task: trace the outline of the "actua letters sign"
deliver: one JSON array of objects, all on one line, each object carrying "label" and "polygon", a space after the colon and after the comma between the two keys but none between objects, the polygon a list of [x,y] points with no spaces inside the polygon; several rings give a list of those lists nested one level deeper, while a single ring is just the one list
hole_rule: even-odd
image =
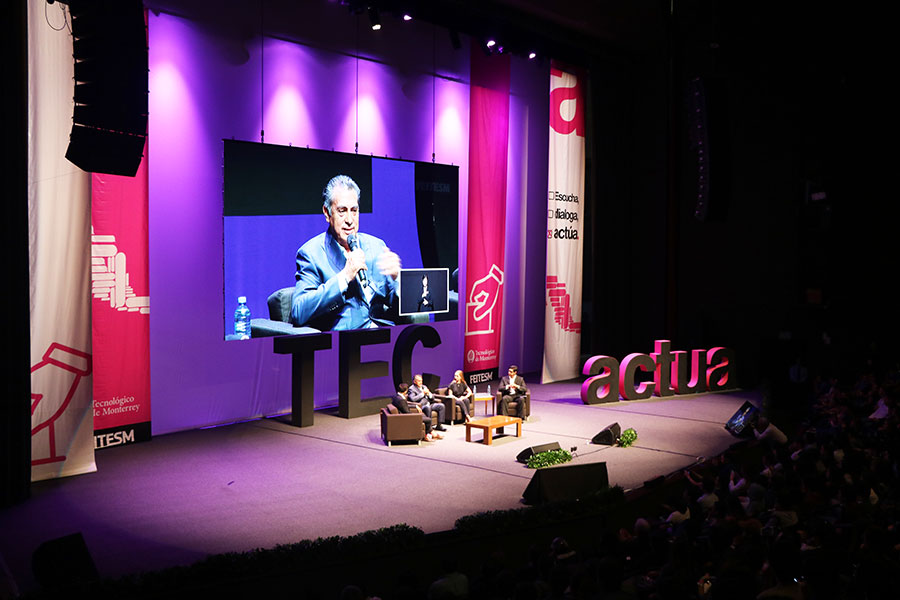
[{"label": "actua letters sign", "polygon": [[[715,347],[708,350],[700,349],[689,351],[671,350],[671,341],[657,339],[654,343],[654,352],[650,354],[631,353],[620,362],[613,357],[601,355],[592,357],[586,361],[582,372],[587,378],[581,386],[581,399],[586,404],[596,404],[626,400],[646,399],[653,395],[663,397],[675,395],[718,391],[736,388],[734,372],[734,351],[728,348]],[[645,374],[643,378],[639,376],[639,372]],[[652,381],[648,378],[652,372]]]}]

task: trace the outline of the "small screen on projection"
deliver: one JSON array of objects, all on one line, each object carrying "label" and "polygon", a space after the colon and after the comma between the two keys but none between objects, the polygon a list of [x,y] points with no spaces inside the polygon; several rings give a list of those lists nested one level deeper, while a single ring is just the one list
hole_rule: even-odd
[{"label": "small screen on projection", "polygon": [[[438,320],[455,320],[458,315],[458,167],[248,142],[224,140],[224,328],[226,340],[243,337],[235,332],[235,312],[239,298],[244,296],[252,317],[252,337],[387,326]],[[421,282],[423,269],[447,275],[433,278],[434,297],[447,300],[438,306],[422,305],[423,310],[409,311],[407,294],[422,295],[422,288],[400,285],[414,272]],[[330,214],[326,209],[325,189],[329,189]],[[359,266],[357,275],[347,275]]]}]

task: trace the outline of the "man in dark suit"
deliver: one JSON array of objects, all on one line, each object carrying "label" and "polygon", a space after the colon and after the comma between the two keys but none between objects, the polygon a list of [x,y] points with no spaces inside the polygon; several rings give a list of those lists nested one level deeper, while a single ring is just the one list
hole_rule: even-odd
[{"label": "man in dark suit", "polygon": [[413,380],[413,384],[409,386],[408,393],[408,400],[420,405],[424,413],[430,417],[435,413],[437,413],[436,421],[434,427],[435,431],[445,431],[443,426],[445,406],[441,401],[435,401],[434,396],[427,386],[423,382],[422,374],[416,374]]},{"label": "man in dark suit", "polygon": [[499,390],[501,394],[501,399],[498,408],[498,415],[508,415],[508,402],[517,402],[517,417],[525,419],[525,401],[519,397],[526,395],[527,387],[523,378],[517,375],[518,369],[516,365],[511,365],[508,370],[508,375],[501,378]]},{"label": "man in dark suit", "polygon": [[[397,408],[399,413],[408,414],[411,412],[407,398],[409,385],[401,382],[397,387],[397,391],[392,397],[391,403]],[[425,441],[432,441],[435,439],[440,439],[444,436],[438,433],[432,433],[432,418],[421,412],[425,428],[426,434]]]},{"label": "man in dark suit", "polygon": [[293,295],[291,316],[294,326],[309,326],[323,331],[370,328],[395,324],[390,316],[395,302],[400,263],[398,255],[390,251],[381,239],[359,232],[359,186],[347,175],[337,175],[330,180],[323,191],[323,213],[328,224],[328,230],[303,244],[296,254],[296,283]]}]

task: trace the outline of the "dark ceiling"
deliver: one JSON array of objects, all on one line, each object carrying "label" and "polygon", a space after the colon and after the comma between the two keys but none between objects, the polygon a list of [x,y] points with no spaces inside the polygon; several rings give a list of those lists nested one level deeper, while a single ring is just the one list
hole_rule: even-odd
[{"label": "dark ceiling", "polygon": [[[542,55],[586,66],[596,56],[640,53],[661,47],[665,40],[666,5],[657,0],[495,0],[300,0],[292,6],[287,3],[275,3],[263,0],[263,8],[268,13],[333,12],[340,6],[349,13],[365,13],[369,7],[376,7],[386,20],[408,11],[418,20],[435,24],[477,39],[491,37],[502,40],[507,50],[524,54],[533,50]],[[143,0],[148,9],[222,23],[231,21],[231,27],[240,27],[241,16],[231,20],[230,15],[243,15],[254,4],[245,0]]]},{"label": "dark ceiling", "polygon": [[411,10],[418,18],[478,38],[497,37],[510,49],[522,55],[533,49],[542,55],[587,64],[593,55],[637,51],[658,46],[664,41],[665,3],[653,0],[506,0],[339,0],[351,10],[359,11],[377,5],[384,11],[400,13]]},{"label": "dark ceiling", "polygon": [[[674,57],[698,56],[710,59],[723,55],[720,67],[731,61],[743,68],[751,63],[816,71],[840,71],[850,68],[849,56],[867,57],[867,47],[889,38],[876,33],[889,21],[808,0],[787,3],[770,0],[748,5],[716,0],[296,0],[144,0],[145,7],[215,23],[249,37],[257,34],[259,22],[246,22],[247,11],[257,5],[270,17],[266,27],[268,33],[290,35],[288,29],[297,17],[306,26],[330,27],[336,14],[365,13],[371,6],[379,9],[389,30],[391,20],[408,11],[418,19],[476,38],[496,37],[509,50],[523,55],[534,49],[540,55],[583,66],[594,65],[597,59],[617,58],[658,60],[672,52]],[[313,21],[325,14],[325,20]]]}]

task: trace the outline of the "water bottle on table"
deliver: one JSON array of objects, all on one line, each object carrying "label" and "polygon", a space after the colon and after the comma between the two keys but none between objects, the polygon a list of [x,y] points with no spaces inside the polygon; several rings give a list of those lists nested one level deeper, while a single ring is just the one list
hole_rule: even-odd
[{"label": "water bottle on table", "polygon": [[234,314],[234,335],[239,339],[250,339],[251,335],[251,315],[250,310],[247,305],[247,301],[245,296],[238,297],[238,306]]}]

